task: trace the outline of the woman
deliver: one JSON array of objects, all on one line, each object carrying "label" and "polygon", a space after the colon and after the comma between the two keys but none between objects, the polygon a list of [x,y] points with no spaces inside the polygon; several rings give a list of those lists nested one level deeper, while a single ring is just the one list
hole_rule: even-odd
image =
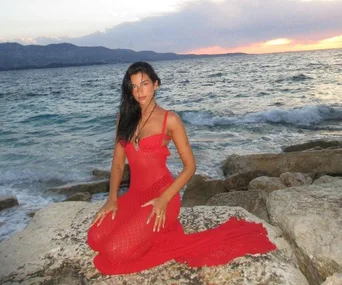
[{"label": "woman", "polygon": [[[150,64],[143,62],[136,62],[129,67],[122,82],[122,93],[120,111],[118,118],[116,138],[111,170],[110,191],[106,202],[96,215],[88,234],[88,244],[93,250],[98,251],[98,255],[94,258],[94,263],[97,269],[104,274],[122,274],[136,272],[161,264],[172,259],[193,266],[214,265],[223,264],[236,257],[251,253],[263,253],[276,248],[268,239],[266,230],[260,224],[250,223],[243,220],[231,219],[218,227],[203,232],[186,235],[178,219],[180,207],[180,196],[179,192],[195,172],[195,159],[181,119],[173,112],[167,111],[157,105],[155,98],[156,91],[162,83]],[[183,169],[174,180],[166,165],[166,160],[169,154],[167,144],[173,140],[183,164]],[[129,163],[131,178],[129,190],[125,194],[118,198],[117,193],[122,176],[126,157]]]}]

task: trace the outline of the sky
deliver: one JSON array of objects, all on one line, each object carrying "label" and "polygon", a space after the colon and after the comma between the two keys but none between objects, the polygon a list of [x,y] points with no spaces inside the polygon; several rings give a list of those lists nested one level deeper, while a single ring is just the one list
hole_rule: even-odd
[{"label": "sky", "polygon": [[66,42],[82,46],[104,46],[110,48],[126,48],[136,50],[152,50],[158,52],[173,52],[180,53],[211,54],[235,52],[262,53],[333,48],[342,48],[342,0],[142,0],[0,0],[0,42],[17,42],[23,44],[44,44]]}]

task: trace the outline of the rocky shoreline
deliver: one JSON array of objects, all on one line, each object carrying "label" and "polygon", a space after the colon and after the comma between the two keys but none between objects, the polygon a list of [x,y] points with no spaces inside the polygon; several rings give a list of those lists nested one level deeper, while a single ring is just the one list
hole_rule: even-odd
[{"label": "rocky shoreline", "polygon": [[[94,170],[93,174],[99,180],[80,184],[70,184],[46,190],[67,195],[65,202],[56,203],[38,211],[25,229],[0,243],[0,284],[194,284],[288,284],[333,285],[342,284],[342,141],[315,141],[304,144],[286,147],[278,154],[231,155],[223,163],[222,168],[226,179],[212,179],[195,174],[188,184],[183,194],[180,220],[183,224],[186,232],[199,231],[216,226],[230,217],[235,216],[263,224],[267,229],[269,237],[277,246],[277,250],[266,254],[244,256],[236,259],[225,265],[214,267],[192,268],[171,261],[165,264],[140,273],[120,276],[102,276],[93,268],[92,261],[94,254],[85,243],[86,233],[94,214],[103,202],[88,203],[93,193],[106,192],[109,188],[109,172]],[[14,197],[3,197],[5,202],[0,201],[0,210],[16,204]],[[122,186],[126,188],[129,184],[129,168],[126,167]]]}]

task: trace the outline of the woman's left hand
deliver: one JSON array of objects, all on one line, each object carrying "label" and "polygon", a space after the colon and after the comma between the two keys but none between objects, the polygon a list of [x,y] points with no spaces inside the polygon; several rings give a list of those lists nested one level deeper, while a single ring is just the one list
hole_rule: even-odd
[{"label": "woman's left hand", "polygon": [[147,225],[150,222],[154,214],[156,216],[154,225],[153,230],[154,231],[160,231],[161,225],[164,229],[166,217],[166,210],[168,202],[166,199],[161,196],[160,197],[153,199],[142,205],[142,207],[149,206],[147,205],[151,205],[153,206],[152,211],[147,220]]}]

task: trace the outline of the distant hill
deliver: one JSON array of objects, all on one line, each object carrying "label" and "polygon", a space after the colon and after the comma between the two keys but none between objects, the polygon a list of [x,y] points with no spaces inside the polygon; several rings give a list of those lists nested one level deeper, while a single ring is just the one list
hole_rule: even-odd
[{"label": "distant hill", "polygon": [[[43,68],[77,66],[94,65],[118,63],[128,63],[138,61],[151,61],[168,60],[183,59],[199,57],[204,57],[221,56],[223,55],[181,55],[174,53],[158,53],[151,51],[141,51],[137,52],[129,49],[110,49],[103,47],[81,47],[66,43],[58,44],[52,44],[44,46],[36,45],[29,45],[25,46],[17,43],[0,43],[0,71]],[[244,53],[232,53],[224,55],[241,55]]]}]

